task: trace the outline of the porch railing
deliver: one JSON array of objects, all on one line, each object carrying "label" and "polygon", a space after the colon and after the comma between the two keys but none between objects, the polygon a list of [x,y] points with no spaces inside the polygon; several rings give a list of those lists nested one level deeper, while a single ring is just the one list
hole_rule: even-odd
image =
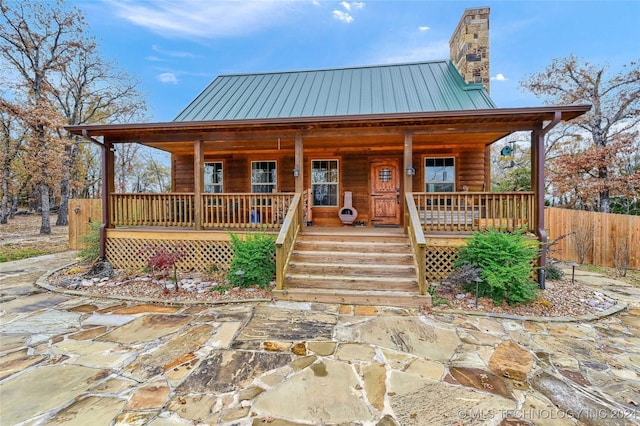
[{"label": "porch railing", "polygon": [[112,226],[154,226],[177,227],[195,227],[197,213],[200,214],[202,227],[206,229],[228,229],[232,228],[265,229],[278,229],[283,222],[293,198],[294,193],[272,193],[264,194],[244,193],[202,194],[201,207],[200,211],[196,213],[194,193],[112,193],[110,197],[110,219]]},{"label": "porch railing", "polygon": [[281,291],[284,287],[284,273],[294,247],[295,241],[301,229],[303,218],[302,216],[303,212],[299,205],[302,201],[302,195],[298,192],[293,198],[289,206],[288,210],[276,241],[276,288]]},{"label": "porch railing", "polygon": [[426,276],[426,241],[414,199],[411,193],[405,193],[405,220],[404,220],[406,231],[410,239],[412,250],[414,257],[414,264],[416,268],[417,274],[419,291],[420,295],[425,295],[427,291]]},{"label": "porch railing", "polygon": [[294,197],[294,193],[233,193],[211,194],[202,194],[202,228],[245,228],[268,229],[279,228],[283,222]]},{"label": "porch railing", "polygon": [[510,231],[524,227],[527,231],[534,232],[534,216],[535,212],[533,192],[510,192],[506,193],[488,192],[435,192],[431,193],[413,193],[418,216],[423,229],[428,232],[441,231],[477,231],[492,228]]},{"label": "porch railing", "polygon": [[186,227],[194,226],[194,193],[112,193],[110,197],[110,221],[113,226],[163,226]]}]

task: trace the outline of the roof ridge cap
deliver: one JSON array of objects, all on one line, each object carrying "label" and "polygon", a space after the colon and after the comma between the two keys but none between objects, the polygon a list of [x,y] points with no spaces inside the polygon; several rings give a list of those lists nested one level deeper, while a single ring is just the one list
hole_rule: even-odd
[{"label": "roof ridge cap", "polygon": [[220,74],[215,78],[226,77],[253,76],[265,75],[282,74],[308,73],[309,72],[337,71],[359,69],[380,68],[415,65],[439,63],[449,63],[450,59],[438,59],[440,60],[417,61],[401,63],[376,64],[355,66],[322,68],[310,69],[286,70],[282,71],[251,72],[247,73],[238,73]]}]

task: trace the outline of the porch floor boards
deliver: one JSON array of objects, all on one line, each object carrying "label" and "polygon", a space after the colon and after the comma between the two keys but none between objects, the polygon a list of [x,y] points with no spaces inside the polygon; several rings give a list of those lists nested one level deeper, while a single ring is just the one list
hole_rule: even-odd
[{"label": "porch floor boards", "polygon": [[402,228],[332,227],[305,227],[297,240],[285,277],[285,290],[276,291],[277,297],[284,300],[299,301],[310,301],[330,303],[402,306],[412,307],[431,306],[431,299],[429,295],[419,296],[417,276],[409,240]]}]

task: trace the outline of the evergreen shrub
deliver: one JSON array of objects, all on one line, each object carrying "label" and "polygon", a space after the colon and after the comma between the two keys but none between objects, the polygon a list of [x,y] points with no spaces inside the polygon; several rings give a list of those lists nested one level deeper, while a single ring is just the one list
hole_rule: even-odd
[{"label": "evergreen shrub", "polygon": [[[536,293],[537,285],[532,278],[533,262],[539,254],[539,245],[526,240],[522,230],[509,233],[496,230],[491,230],[484,232],[477,232],[469,242],[467,246],[461,249],[459,258],[453,266],[457,269],[471,266],[481,269],[478,277],[482,280],[479,284],[479,297],[490,297],[497,304],[505,301],[509,304],[525,303],[536,299]],[[464,286],[466,291],[475,292],[475,283],[469,283]]]},{"label": "evergreen shrub", "polygon": [[275,237],[260,233],[247,234],[244,240],[237,235],[232,233],[231,236],[231,247],[233,255],[229,271],[227,275],[227,279],[232,286],[246,287],[256,285],[262,288],[266,288],[274,278],[276,269],[275,260]]}]

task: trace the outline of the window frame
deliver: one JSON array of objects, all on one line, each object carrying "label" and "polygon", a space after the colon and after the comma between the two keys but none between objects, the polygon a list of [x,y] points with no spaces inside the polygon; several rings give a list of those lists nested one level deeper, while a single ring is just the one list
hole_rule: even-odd
[{"label": "window frame", "polygon": [[[217,194],[224,193],[225,172],[225,168],[224,161],[220,160],[215,160],[211,161],[205,161],[203,164],[203,181],[204,179],[203,188],[204,193]],[[220,164],[222,172],[222,181],[219,183],[213,183],[207,184],[206,179],[206,167],[210,164]],[[220,186],[220,192],[207,192],[207,186]]]},{"label": "window frame", "polygon": [[[250,193],[260,194],[269,193],[274,193],[278,191],[278,160],[252,160],[250,163],[249,173],[250,175]],[[273,163],[275,167],[271,170],[275,170],[275,174],[272,173],[273,178],[274,176],[275,181],[266,183],[262,182],[254,182],[253,178],[254,164],[258,163]],[[254,191],[254,185],[272,185],[272,191],[268,192],[258,192]]]},{"label": "window frame", "polygon": [[[311,159],[310,162],[309,186],[311,191],[313,195],[312,200],[312,208],[340,208],[340,179],[341,175],[340,168],[340,158],[319,158],[317,159]],[[314,168],[314,162],[323,162],[321,161],[332,162],[336,162],[336,182],[314,182],[313,174]],[[315,185],[335,185],[336,191],[336,200],[335,204],[329,205],[315,205]]]},{"label": "window frame", "polygon": [[[422,164],[423,164],[423,184],[424,192],[456,192],[457,176],[456,157],[452,155],[450,156],[424,156]],[[445,160],[449,159],[453,160],[453,179],[444,181],[431,181],[427,180],[427,160],[437,160],[439,159]],[[452,188],[451,191],[429,191],[429,184],[451,184]]]}]

